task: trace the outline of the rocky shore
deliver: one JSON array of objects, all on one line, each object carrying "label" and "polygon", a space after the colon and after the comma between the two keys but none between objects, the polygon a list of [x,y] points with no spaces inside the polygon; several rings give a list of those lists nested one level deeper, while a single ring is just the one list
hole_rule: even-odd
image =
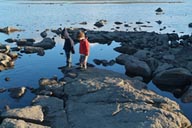
[{"label": "rocky shore", "polygon": [[[137,31],[133,32],[117,31],[96,31],[83,28],[68,28],[72,38],[77,42],[76,35],[79,30],[85,31],[88,38],[91,43],[98,43],[110,45],[112,41],[120,42],[121,46],[114,49],[122,54],[113,61],[109,62],[102,60],[95,59],[95,64],[101,63],[105,66],[117,63],[125,66],[125,75],[105,70],[101,70],[96,68],[90,68],[84,72],[80,71],[75,68],[69,69],[61,69],[64,74],[64,78],[58,80],[57,78],[43,78],[39,80],[40,87],[37,89],[29,88],[32,92],[36,94],[36,98],[31,102],[31,106],[27,106],[24,108],[9,109],[7,106],[1,113],[1,123],[0,128],[9,127],[43,127],[64,128],[72,127],[77,128],[82,127],[86,128],[95,127],[123,127],[127,126],[136,127],[147,127],[156,128],[162,127],[187,128],[191,126],[190,122],[183,114],[177,103],[154,93],[148,90],[146,85],[150,80],[161,89],[172,92],[176,98],[181,98],[181,102],[192,102],[192,95],[191,76],[192,68],[191,59],[192,61],[191,53],[192,35],[184,35],[180,36],[176,33],[160,34],[153,32],[149,32]],[[24,39],[13,39],[11,38],[4,40],[9,43],[16,43],[17,47],[11,47],[7,44],[0,44],[0,71],[14,67],[14,60],[20,56],[20,53],[25,53],[27,54],[36,53],[41,56],[45,55],[45,50],[54,48],[56,43],[55,38],[59,37],[62,29],[60,28],[54,30],[49,28],[40,34],[43,39],[39,42],[32,38]],[[25,94],[26,87],[8,89],[13,98],[17,98]],[[19,29],[6,27],[0,30],[0,32],[8,33],[14,31],[20,31]],[[97,27],[101,27],[107,22],[102,20],[94,24]],[[46,32],[50,31],[55,34],[52,38]],[[0,89],[0,93],[6,91],[6,89]],[[115,22],[115,24],[123,24],[120,22]]]},{"label": "rocky shore", "polygon": [[60,69],[64,74],[63,78],[59,80],[56,78],[43,78],[39,80],[39,88],[31,90],[37,95],[31,102],[31,106],[27,106],[23,108],[5,109],[7,110],[1,112],[1,121],[0,128],[14,127],[49,128],[49,127],[56,128],[92,128],[103,127],[107,128],[118,127],[128,127],[135,128],[139,127],[158,128],[164,127],[169,128],[189,128],[191,125],[190,121],[183,115],[181,109],[177,103],[148,90],[146,84],[140,81],[115,72],[90,67],[85,71],[81,71],[75,68],[69,69]]}]

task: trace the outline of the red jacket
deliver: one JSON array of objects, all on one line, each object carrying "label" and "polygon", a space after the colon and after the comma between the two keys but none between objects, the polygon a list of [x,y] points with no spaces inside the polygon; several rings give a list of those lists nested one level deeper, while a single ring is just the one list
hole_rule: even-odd
[{"label": "red jacket", "polygon": [[89,41],[86,39],[82,39],[84,40],[80,40],[80,45],[79,50],[80,54],[83,54],[87,56],[88,55],[89,55],[90,50]]}]

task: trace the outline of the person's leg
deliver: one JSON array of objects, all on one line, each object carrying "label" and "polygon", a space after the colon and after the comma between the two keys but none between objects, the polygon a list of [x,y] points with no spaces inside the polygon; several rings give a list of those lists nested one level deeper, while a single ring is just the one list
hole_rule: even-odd
[{"label": "person's leg", "polygon": [[88,56],[84,56],[84,69],[87,69],[87,64]]},{"label": "person's leg", "polygon": [[80,55],[80,61],[79,59],[80,64],[80,68],[83,68],[83,62],[84,58],[83,55]]},{"label": "person's leg", "polygon": [[66,52],[68,51],[65,52],[66,56],[66,67],[72,67],[72,57],[70,56],[72,56],[71,53],[72,52]]}]

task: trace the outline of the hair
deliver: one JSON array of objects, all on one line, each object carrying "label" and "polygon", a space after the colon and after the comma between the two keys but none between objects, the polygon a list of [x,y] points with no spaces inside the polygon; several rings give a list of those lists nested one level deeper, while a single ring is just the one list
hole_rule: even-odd
[{"label": "hair", "polygon": [[83,31],[79,31],[77,36],[77,40],[78,38],[79,40],[83,38],[85,38],[85,33]]}]

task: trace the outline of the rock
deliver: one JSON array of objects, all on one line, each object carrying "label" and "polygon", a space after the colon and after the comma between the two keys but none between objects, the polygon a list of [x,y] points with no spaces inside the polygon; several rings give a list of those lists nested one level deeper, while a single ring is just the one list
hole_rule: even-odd
[{"label": "rock", "polygon": [[160,7],[155,10],[157,12],[163,12],[163,11]]},{"label": "rock", "polygon": [[52,128],[48,126],[45,126],[37,124],[27,122],[27,121],[15,119],[7,118],[5,119],[4,119],[0,126],[0,128]]},{"label": "rock", "polygon": [[137,49],[133,47],[129,47],[127,44],[127,46],[125,45],[123,46],[122,46],[114,48],[115,51],[126,54],[132,55],[137,52]]},{"label": "rock", "polygon": [[42,107],[38,105],[36,106],[30,106],[22,108],[19,108],[11,109],[1,113],[1,117],[4,118],[12,118],[26,120],[33,122],[39,122],[39,123],[43,121],[44,119],[44,115],[42,109]]},{"label": "rock", "polygon": [[10,81],[10,79],[11,78],[7,77],[6,76],[5,81]]},{"label": "rock", "polygon": [[100,65],[102,63],[101,60],[97,59],[94,59],[93,61],[96,65]]},{"label": "rock", "polygon": [[6,91],[6,89],[4,88],[0,88],[0,93],[2,93]]},{"label": "rock", "polygon": [[6,33],[7,34],[17,31],[22,31],[22,30],[17,28],[11,27],[7,26],[9,27],[1,28],[0,27],[0,32]]},{"label": "rock", "polygon": [[87,22],[85,21],[78,24],[84,25],[87,25]]},{"label": "rock", "polygon": [[16,42],[18,40],[11,38],[9,38],[5,40],[6,42],[11,43]]},{"label": "rock", "polygon": [[93,25],[99,28],[104,26],[107,22],[106,20],[100,20],[98,21]]},{"label": "rock", "polygon": [[17,45],[20,46],[33,46],[33,42],[29,41],[26,39],[18,39],[20,40],[16,40]]},{"label": "rock", "polygon": [[115,25],[120,25],[124,23],[117,21],[113,23],[117,24]]},{"label": "rock", "polygon": [[58,85],[58,84],[57,80],[53,79],[45,78],[41,78],[39,81],[39,85],[42,87],[48,85]]},{"label": "rock", "polygon": [[192,86],[190,85],[189,89],[182,95],[181,100],[181,101],[185,103],[189,103],[192,102]]},{"label": "rock", "polygon": [[157,74],[166,70],[168,70],[174,68],[174,66],[170,64],[166,63],[162,63],[164,64],[158,64],[156,68],[153,73],[153,76],[157,75]]},{"label": "rock", "polygon": [[107,128],[118,127],[150,127],[148,128],[157,127],[165,127],[169,128],[174,127],[187,127],[191,125],[188,119],[184,116],[183,116],[179,106],[174,102],[168,99],[158,95],[151,91],[144,89],[137,89],[132,86],[135,85],[121,74],[115,73],[110,71],[95,69],[88,69],[85,74],[85,72],[80,72],[78,77],[79,78],[69,84],[66,84],[64,90],[68,97],[65,108],[68,118],[69,126],[73,125],[74,128],[81,128],[79,127],[88,128],[94,128],[103,127]]},{"label": "rock", "polygon": [[9,53],[10,51],[10,46],[9,45],[1,44],[0,42],[0,53]]},{"label": "rock", "polygon": [[0,53],[0,65],[3,65],[5,67],[11,67],[12,65],[12,61],[11,57],[6,54],[2,53]]},{"label": "rock", "polygon": [[25,94],[26,90],[26,88],[24,87],[20,87],[16,88],[11,88],[7,90],[10,92],[10,96],[13,98],[20,98]]},{"label": "rock", "polygon": [[43,56],[45,53],[43,48],[41,47],[27,46],[25,46],[23,52],[29,54],[33,53],[37,53],[38,55]]},{"label": "rock", "polygon": [[62,28],[58,28],[57,30],[51,30],[51,32],[56,33],[58,35],[60,35],[62,32]]},{"label": "rock", "polygon": [[131,56],[127,58],[125,65],[126,73],[127,75],[132,77],[137,76],[141,76],[145,79],[143,80],[149,81],[147,80],[151,79],[151,75],[152,73],[150,68],[147,63],[136,58],[136,57]]},{"label": "rock", "polygon": [[40,47],[44,49],[51,49],[55,46],[56,42],[52,39],[48,37],[46,38],[45,38],[41,41],[37,43],[36,43],[32,46],[36,47]]},{"label": "rock", "polygon": [[159,20],[155,22],[160,25],[161,24],[163,23],[161,22],[163,21]]},{"label": "rock", "polygon": [[49,123],[52,128],[68,128],[67,117],[66,113],[64,109],[64,104],[63,100],[59,99],[55,97],[41,96],[37,96],[32,102],[33,105],[40,105],[44,108],[46,109],[46,117],[45,117],[47,122]]},{"label": "rock", "polygon": [[40,34],[42,38],[46,38],[47,36],[47,31],[46,30],[40,33]]},{"label": "rock", "polygon": [[153,81],[155,85],[163,86],[168,88],[175,87],[175,88],[178,87],[185,87],[186,85],[190,85],[191,83],[191,74],[187,69],[181,68],[172,68],[174,69],[169,69],[161,72],[156,75],[152,80]]},{"label": "rock", "polygon": [[188,27],[192,28],[192,23],[190,23],[189,22]]}]

